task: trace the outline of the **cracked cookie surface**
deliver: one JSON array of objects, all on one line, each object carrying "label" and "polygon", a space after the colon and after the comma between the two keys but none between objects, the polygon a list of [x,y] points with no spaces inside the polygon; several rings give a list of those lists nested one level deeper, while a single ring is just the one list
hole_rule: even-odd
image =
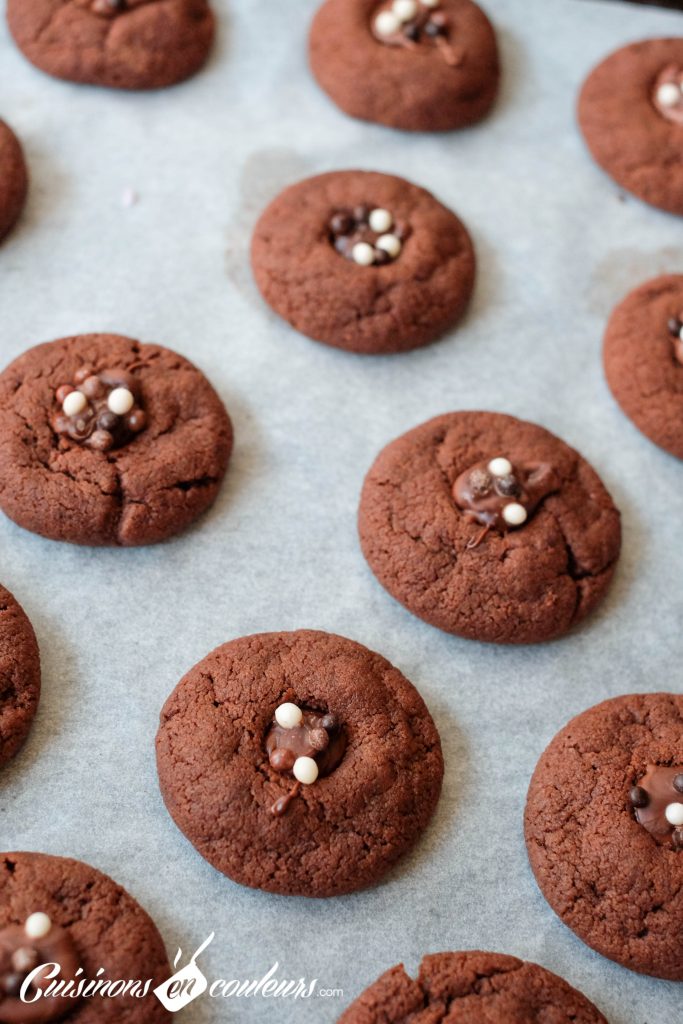
[{"label": "cracked cookie surface", "polygon": [[[184,80],[198,71],[207,59],[214,38],[214,18],[206,0],[127,0],[121,3],[110,0],[48,0],[8,0],[7,15],[10,30],[18,46],[31,63],[46,73],[65,80],[125,89],[152,89],[168,86]],[[112,10],[104,14],[108,2]]]},{"label": "cracked cookie surface", "polygon": [[[443,630],[476,640],[503,643],[532,643],[562,635],[591,611],[604,595],[612,577],[620,548],[620,516],[596,472],[578,453],[545,429],[509,416],[487,412],[459,412],[436,417],[392,442],[380,453],[364,481],[359,512],[359,534],[364,555],[380,583],[412,613]],[[491,532],[477,540],[479,528],[455,504],[451,490],[459,475],[475,464],[502,456],[520,464],[549,464],[557,480],[555,489],[544,498],[525,524],[506,533]]]},{"label": "cracked cookie surface", "polygon": [[[217,648],[183,678],[163,707],[157,741],[157,760],[161,790],[169,813],[192,844],[213,866],[239,883],[277,893],[318,897],[352,892],[376,882],[417,841],[433,814],[441,789],[443,763],[438,732],[421,697],[400,672],[379,655],[354,642],[332,634],[304,630],[291,633],[270,633],[241,638]],[[341,761],[331,773],[304,787],[281,817],[273,813],[274,802],[289,790],[289,782],[272,769],[265,745],[276,708],[286,702],[335,715],[348,742]]]},{"label": "cracked cookie surface", "polygon": [[16,136],[5,122],[0,119],[0,241],[9,232],[18,219],[25,204],[28,186],[28,174],[21,146]]},{"label": "cracked cookie surface", "polygon": [[385,45],[373,34],[372,23],[382,5],[378,0],[326,0],[313,21],[309,42],[309,58],[313,73],[320,86],[341,109],[350,116],[404,130],[423,131],[446,131],[461,128],[479,121],[489,112],[496,98],[500,75],[498,49],[493,27],[481,8],[469,0],[441,0],[437,8],[448,24],[448,37],[457,57],[457,65],[446,62],[436,46],[405,42],[403,46]]},{"label": "cracked cookie surface", "polygon": [[[0,929],[13,925],[22,925],[30,915],[38,912],[47,914],[54,924],[66,930],[75,947],[85,976],[88,980],[96,979],[99,968],[106,970],[103,977],[115,980],[152,980],[152,988],[164,982],[170,973],[163,941],[151,918],[126,891],[109,877],[80,861],[38,853],[0,853]],[[148,996],[118,995],[114,998],[94,997],[81,1000],[68,1015],[68,1024],[163,1024],[172,1018],[150,990]]]},{"label": "cracked cookie surface", "polygon": [[667,66],[683,66],[683,38],[645,40],[625,46],[609,56],[590,73],[581,90],[578,106],[579,124],[588,148],[596,161],[620,186],[651,205],[683,216],[683,128],[661,115],[653,101],[653,87],[658,77]]},{"label": "cracked cookie surface", "polygon": [[[309,178],[286,189],[267,208],[256,225],[252,242],[252,267],[258,287],[269,305],[298,331],[318,341],[354,352],[370,354],[397,352],[428,344],[456,324],[466,310],[474,284],[475,256],[469,233],[457,217],[426,191],[398,177],[370,172],[343,170]],[[331,242],[329,224],[336,213],[358,207],[386,211],[408,231],[398,257],[382,265],[363,266],[342,257]]]},{"label": "cracked cookie surface", "polygon": [[15,756],[25,741],[36,713],[40,696],[40,660],[38,647],[34,631],[24,611],[10,592],[0,585],[0,767]]},{"label": "cracked cookie surface", "polygon": [[603,348],[603,360],[606,377],[612,394],[624,412],[651,441],[683,460],[683,360],[677,358],[677,349],[683,354],[683,340],[672,335],[670,324],[672,320],[680,323],[683,332],[683,275],[664,275],[643,284],[628,295],[613,311],[606,330]]},{"label": "cracked cookie surface", "polygon": [[[218,396],[201,372],[187,360],[168,349],[109,334],[91,334],[66,338],[33,347],[17,359],[0,375],[0,508],[20,526],[52,539],[92,545],[140,545],[162,541],[186,528],[213,503],[227,466],[232,446],[232,425]],[[55,393],[85,365],[99,371],[109,367],[131,372],[141,392],[147,419],[147,427],[124,446],[107,452],[94,450],[54,431]]]},{"label": "cracked cookie surface", "polygon": [[607,1024],[605,1018],[588,999],[562,979],[536,964],[502,954],[478,951],[430,954],[423,958],[417,979],[412,979],[401,964],[390,969],[362,993],[340,1018],[338,1024],[438,1024],[461,1021],[471,1024],[529,1024],[533,1021],[557,1024]]},{"label": "cracked cookie surface", "polygon": [[531,782],[525,814],[525,834],[531,865],[542,893],[563,922],[594,950],[634,971],[678,981],[683,980],[683,850],[661,843],[637,821],[628,795],[650,765],[680,765],[683,754],[683,696],[661,693],[623,696],[599,704],[574,718],[551,742],[538,763]]}]

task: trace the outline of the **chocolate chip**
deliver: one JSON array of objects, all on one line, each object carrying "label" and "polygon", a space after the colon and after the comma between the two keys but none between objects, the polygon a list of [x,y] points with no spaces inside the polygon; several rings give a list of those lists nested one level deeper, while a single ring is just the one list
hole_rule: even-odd
[{"label": "chocolate chip", "polygon": [[376,265],[385,265],[391,261],[391,257],[389,253],[382,249],[375,249],[375,259],[374,261]]},{"label": "chocolate chip", "polygon": [[277,772],[286,772],[292,769],[296,758],[294,752],[290,750],[282,748],[276,748],[270,755],[270,764]]},{"label": "chocolate chip", "polygon": [[677,318],[674,317],[668,320],[668,328],[670,333],[674,336],[678,337],[683,326],[682,322]]},{"label": "chocolate chip", "polygon": [[332,730],[338,728],[338,719],[336,715],[332,713],[326,713],[321,720],[321,726],[326,730]]},{"label": "chocolate chip", "polygon": [[498,493],[507,497],[517,496],[520,491],[519,483],[513,475],[506,475],[508,476],[498,477],[495,481],[495,487]]},{"label": "chocolate chip", "polygon": [[367,223],[370,215],[370,210],[368,206],[362,205],[355,208],[353,212],[353,215],[356,221],[361,224]]},{"label": "chocolate chip", "polygon": [[61,406],[68,395],[74,391],[74,388],[70,385],[66,384],[60,386],[57,390],[55,394],[56,399],[59,405]]},{"label": "chocolate chip", "polygon": [[74,380],[75,384],[79,385],[83,383],[89,376],[93,375],[93,371],[92,367],[85,365],[87,366],[83,366],[76,371],[74,375]]},{"label": "chocolate chip", "polygon": [[645,808],[649,803],[649,796],[645,789],[639,786],[635,786],[630,789],[629,798],[632,805],[637,808]]},{"label": "chocolate chip", "polygon": [[354,222],[350,214],[343,212],[339,212],[332,217],[329,224],[330,231],[335,235],[347,235],[353,230]]},{"label": "chocolate chip", "polygon": [[678,793],[683,793],[683,773],[682,773],[675,776],[673,780],[673,786]]},{"label": "chocolate chip", "polygon": [[103,451],[107,451],[112,448],[114,439],[112,435],[108,430],[98,429],[94,431],[89,440],[90,446],[96,450]]},{"label": "chocolate chip", "polygon": [[428,21],[424,27],[424,31],[426,35],[433,38],[444,34],[444,27],[433,20]]},{"label": "chocolate chip", "polygon": [[84,394],[89,398],[99,398],[103,396],[105,389],[100,379],[96,375],[92,375],[83,382],[81,389]]},{"label": "chocolate chip", "polygon": [[329,736],[325,728],[321,728],[311,730],[308,736],[309,742],[312,748],[316,751],[322,751],[326,749],[329,744]]},{"label": "chocolate chip", "polygon": [[672,834],[672,843],[673,847],[677,850],[683,850],[683,827],[676,827]]},{"label": "chocolate chip", "polygon": [[116,414],[107,409],[101,411],[97,419],[97,427],[102,430],[105,430],[110,432],[114,430],[118,424],[119,418]]},{"label": "chocolate chip", "polygon": [[126,419],[126,425],[131,432],[138,433],[146,427],[147,419],[144,410],[138,409],[131,412]]},{"label": "chocolate chip", "polygon": [[420,34],[420,29],[418,25],[414,23],[410,23],[404,26],[403,31],[404,36],[411,41],[418,41]]},{"label": "chocolate chip", "polygon": [[493,482],[492,476],[484,470],[480,469],[475,469],[470,473],[469,480],[469,484],[472,494],[477,498],[486,496],[490,492]]}]

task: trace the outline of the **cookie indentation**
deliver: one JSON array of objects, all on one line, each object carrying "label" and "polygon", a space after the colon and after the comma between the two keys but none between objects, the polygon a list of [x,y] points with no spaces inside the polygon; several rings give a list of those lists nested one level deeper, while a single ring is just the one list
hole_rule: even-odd
[{"label": "cookie indentation", "polygon": [[[76,1001],[66,995],[40,999],[40,1014],[35,1014],[36,998],[48,982],[63,985],[76,980],[80,962],[74,945],[68,932],[54,924],[48,915],[39,910],[29,915],[23,925],[9,925],[0,931],[0,1020],[17,1021],[38,1021],[43,1024],[61,1019],[75,1007]],[[59,965],[57,973],[53,973],[55,964]]]},{"label": "cookie indentation", "polygon": [[384,265],[397,259],[401,253],[404,241],[411,231],[407,225],[396,222],[391,212],[382,208],[362,205],[354,208],[337,210],[330,218],[328,227],[331,244],[339,254],[361,266]]},{"label": "cookie indentation", "polygon": [[296,781],[288,793],[278,798],[270,810],[276,817],[285,814],[291,802],[299,793],[302,785],[313,785],[319,777],[330,775],[340,764],[346,749],[347,742],[345,733],[336,715],[332,713],[303,709],[292,703],[284,703],[277,708],[265,744],[271,767],[279,773],[292,776]]},{"label": "cookie indentation", "polygon": [[387,46],[402,47],[418,52],[436,49],[446,63],[453,69],[462,65],[465,55],[463,48],[454,46],[452,40],[454,30],[451,22],[442,7],[441,0],[387,0],[375,10],[372,21],[372,33],[379,42]]},{"label": "cookie indentation", "polygon": [[676,124],[683,125],[683,66],[673,63],[666,66],[657,78],[653,93],[653,102],[655,107],[663,117]]},{"label": "cookie indentation", "polygon": [[106,451],[126,445],[147,426],[147,416],[141,405],[140,387],[132,373],[123,370],[107,369],[98,372],[89,366],[83,366],[75,373],[72,384],[62,384],[56,389],[55,398],[60,410],[52,417],[52,425],[55,433],[99,451]]},{"label": "cookie indentation", "polygon": [[659,844],[667,845],[671,844],[675,850],[683,850],[683,765],[667,767],[648,765],[645,773],[630,790],[629,797],[637,821],[650,832]]},{"label": "cookie indentation", "polygon": [[545,463],[530,467],[516,467],[506,457],[496,457],[488,461],[480,462],[466,470],[457,477],[452,488],[453,498],[468,520],[479,523],[483,528],[466,546],[471,549],[478,546],[492,528],[504,533],[511,529],[522,527],[544,498],[558,487],[558,482],[551,466]]}]

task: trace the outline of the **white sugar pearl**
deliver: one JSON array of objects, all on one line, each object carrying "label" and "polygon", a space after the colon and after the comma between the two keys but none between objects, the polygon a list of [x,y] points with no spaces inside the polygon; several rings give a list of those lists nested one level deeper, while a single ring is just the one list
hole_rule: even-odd
[{"label": "white sugar pearl", "polygon": [[497,477],[502,477],[510,475],[513,471],[512,463],[505,458],[500,457],[492,460],[488,465],[488,469],[490,473]]},{"label": "white sugar pearl", "polygon": [[379,13],[374,22],[375,31],[381,36],[389,37],[400,31],[401,27],[401,20],[391,11],[387,10]]},{"label": "white sugar pearl", "polygon": [[417,0],[394,0],[392,7],[394,14],[399,18],[401,22],[408,22],[414,18],[418,11],[418,5]]},{"label": "white sugar pearl", "polygon": [[128,388],[122,387],[118,387],[113,389],[108,398],[107,404],[110,411],[118,415],[125,415],[131,410],[134,404],[134,397]]},{"label": "white sugar pearl", "polygon": [[63,402],[62,407],[64,414],[69,417],[78,415],[86,408],[87,402],[86,396],[81,392],[76,390],[69,393],[65,398]]},{"label": "white sugar pearl", "polygon": [[672,107],[678,104],[681,99],[681,91],[678,85],[672,82],[660,85],[657,90],[657,101],[663,106],[668,107]]},{"label": "white sugar pearl", "polygon": [[502,513],[504,519],[507,524],[511,526],[520,526],[527,520],[527,513],[525,508],[519,503],[512,502],[505,506]]},{"label": "white sugar pearl", "polygon": [[363,242],[358,242],[353,246],[352,253],[353,260],[358,264],[364,266],[369,266],[374,262],[375,256],[373,247],[367,243]]},{"label": "white sugar pearl", "polygon": [[305,785],[313,784],[317,780],[319,772],[317,762],[312,758],[304,756],[296,759],[293,768],[294,777],[301,783]]},{"label": "white sugar pearl", "polygon": [[290,729],[298,727],[301,723],[303,719],[303,715],[301,709],[296,705],[292,703],[284,703],[275,710],[275,718],[278,725],[285,729]]},{"label": "white sugar pearl", "polygon": [[393,225],[393,218],[390,212],[384,209],[379,208],[372,211],[369,218],[369,225],[371,229],[379,234],[382,234],[389,231]]},{"label": "white sugar pearl", "polygon": [[30,915],[25,923],[25,932],[28,937],[34,939],[40,939],[46,937],[49,933],[52,927],[52,923],[50,917],[46,914],[42,912],[37,912]]},{"label": "white sugar pearl", "polygon": [[665,815],[666,819],[672,826],[676,827],[683,826],[683,803],[670,803],[665,810]]},{"label": "white sugar pearl", "polygon": [[402,246],[398,237],[392,234],[384,234],[376,241],[376,247],[383,250],[389,254],[392,258],[396,258],[400,254]]}]

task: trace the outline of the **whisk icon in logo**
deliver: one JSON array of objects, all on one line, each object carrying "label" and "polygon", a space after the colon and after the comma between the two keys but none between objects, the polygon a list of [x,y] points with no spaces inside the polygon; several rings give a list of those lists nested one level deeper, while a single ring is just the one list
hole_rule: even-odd
[{"label": "whisk icon in logo", "polygon": [[[196,962],[198,957],[203,953],[213,940],[216,933],[212,932],[195,952],[187,965],[179,970],[165,982],[153,990],[156,996],[166,1009],[173,1013],[177,1012],[203,994],[208,989],[208,981]],[[177,968],[183,951],[179,949],[174,962],[174,968]]]}]

